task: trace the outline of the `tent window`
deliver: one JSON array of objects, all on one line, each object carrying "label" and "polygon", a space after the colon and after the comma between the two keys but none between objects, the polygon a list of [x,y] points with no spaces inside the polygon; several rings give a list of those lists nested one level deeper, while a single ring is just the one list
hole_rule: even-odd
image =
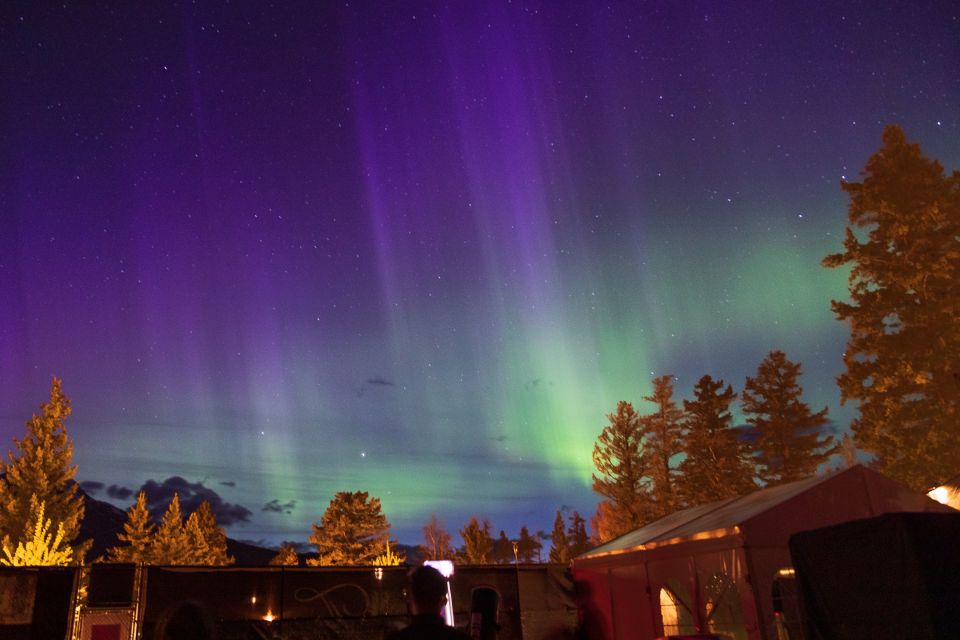
[{"label": "tent window", "polygon": [[677,635],[696,633],[691,612],[682,596],[686,595],[685,590],[672,580],[673,584],[661,588],[659,593],[660,603],[660,609],[664,635]]},{"label": "tent window", "polygon": [[725,573],[718,573],[711,577],[705,587],[706,613],[709,632],[728,635],[736,640],[747,640],[747,636],[739,594],[736,588],[736,584]]}]

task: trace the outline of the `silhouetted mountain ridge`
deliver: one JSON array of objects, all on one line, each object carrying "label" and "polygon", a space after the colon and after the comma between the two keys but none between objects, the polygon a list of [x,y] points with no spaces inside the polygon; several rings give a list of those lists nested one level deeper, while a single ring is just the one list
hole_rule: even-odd
[{"label": "silhouetted mountain ridge", "polygon": [[[93,543],[86,559],[89,564],[105,556],[108,548],[118,545],[118,534],[122,532],[127,516],[125,511],[109,503],[95,499],[80,489],[85,505],[84,517],[81,523],[79,540],[93,539]],[[227,538],[227,552],[236,559],[236,564],[240,566],[266,565],[278,551]]]}]

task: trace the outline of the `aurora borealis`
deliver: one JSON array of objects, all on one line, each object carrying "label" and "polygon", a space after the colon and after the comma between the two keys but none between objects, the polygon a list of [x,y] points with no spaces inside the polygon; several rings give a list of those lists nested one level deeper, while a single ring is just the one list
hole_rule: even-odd
[{"label": "aurora borealis", "polygon": [[950,169],[960,166],[960,11],[949,3],[543,2],[156,3],[6,3],[0,10],[0,436],[8,444],[60,375],[75,410],[69,421],[79,480],[133,488],[176,475],[203,484],[252,515],[226,529],[231,538],[304,541],[336,490],[366,490],[379,498],[399,540],[415,544],[432,511],[454,532],[474,513],[489,516],[495,530],[546,529],[561,505],[591,515],[597,500],[590,490],[591,447],[618,399],[641,403],[653,376],[672,372],[681,398],[705,372],[730,382],[738,390],[772,348],[804,364],[805,398],[815,409],[827,404],[836,429],[843,431],[853,409],[840,406],[836,385],[847,329],[830,313],[829,300],[845,294],[846,275],[819,267],[820,258],[839,248],[847,213],[840,180],[855,178],[889,122]]}]

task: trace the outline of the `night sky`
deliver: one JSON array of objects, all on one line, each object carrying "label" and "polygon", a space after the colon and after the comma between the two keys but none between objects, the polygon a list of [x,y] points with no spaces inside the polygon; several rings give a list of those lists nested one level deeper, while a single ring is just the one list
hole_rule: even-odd
[{"label": "night sky", "polygon": [[561,505],[592,515],[598,498],[590,491],[591,446],[620,398],[643,404],[653,375],[675,374],[678,395],[688,397],[701,374],[724,378],[739,391],[769,350],[781,349],[804,366],[805,397],[816,410],[828,404],[835,431],[846,430],[853,408],[840,406],[836,385],[847,329],[830,313],[829,300],[846,295],[846,272],[822,269],[820,258],[839,249],[847,214],[841,179],[854,180],[891,122],[949,168],[960,167],[960,5],[948,2],[490,2],[73,3],[7,2],[0,9],[0,442],[4,451],[60,375],[75,410],[68,423],[81,479],[96,497],[127,507],[129,490],[176,486],[218,497],[233,538],[264,541],[305,540],[336,490],[365,490],[380,497],[396,538],[414,544],[432,511],[454,532],[474,513],[489,516],[495,530],[547,529]]}]

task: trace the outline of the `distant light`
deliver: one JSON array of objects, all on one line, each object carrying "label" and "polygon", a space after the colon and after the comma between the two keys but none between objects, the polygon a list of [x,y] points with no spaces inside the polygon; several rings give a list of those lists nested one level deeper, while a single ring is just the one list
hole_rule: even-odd
[{"label": "distant light", "polygon": [[788,567],[786,568],[782,568],[776,573],[780,577],[795,577],[795,569]]},{"label": "distant light", "polygon": [[262,617],[263,620],[267,622],[273,622],[276,618],[272,613],[272,612],[268,610],[267,614]]},{"label": "distant light", "polygon": [[445,578],[449,579],[454,573],[454,565],[452,561],[448,560],[434,560],[432,561],[425,561],[423,565],[432,567],[438,570]]},{"label": "distant light", "polygon": [[255,595],[250,598],[251,604],[253,604],[255,605],[257,601],[257,597]]},{"label": "distant light", "polygon": [[375,577],[378,581],[382,581],[383,575],[383,568],[381,567],[376,567],[374,571],[375,575]]}]

